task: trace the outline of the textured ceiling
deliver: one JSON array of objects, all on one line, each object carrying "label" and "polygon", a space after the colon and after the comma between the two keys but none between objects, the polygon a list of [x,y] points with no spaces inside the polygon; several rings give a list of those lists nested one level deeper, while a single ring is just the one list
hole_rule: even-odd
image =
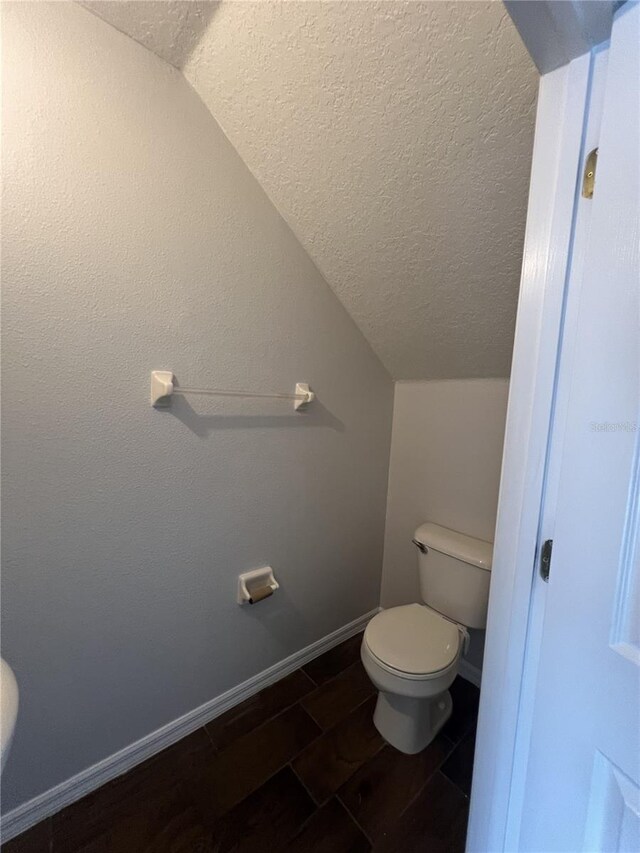
[{"label": "textured ceiling", "polygon": [[538,75],[502,4],[497,2],[343,2],[85,3],[90,8],[182,69],[395,379],[508,376],[520,271]]},{"label": "textured ceiling", "polygon": [[79,4],[103,19],[119,30],[145,46],[174,66],[181,68],[202,35],[216,10],[218,2],[200,2],[200,0],[78,0]]}]

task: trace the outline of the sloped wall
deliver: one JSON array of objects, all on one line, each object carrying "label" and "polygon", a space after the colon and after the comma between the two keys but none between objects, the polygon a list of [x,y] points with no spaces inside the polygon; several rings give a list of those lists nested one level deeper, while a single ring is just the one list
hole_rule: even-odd
[{"label": "sloped wall", "polygon": [[539,74],[501,2],[368,2],[221,2],[182,69],[396,380],[414,380],[509,376],[518,293]]}]

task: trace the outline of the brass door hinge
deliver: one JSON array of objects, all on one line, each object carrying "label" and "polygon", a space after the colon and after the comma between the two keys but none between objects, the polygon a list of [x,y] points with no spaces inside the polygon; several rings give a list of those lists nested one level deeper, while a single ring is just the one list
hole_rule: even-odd
[{"label": "brass door hinge", "polygon": [[598,153],[598,148],[594,148],[589,154],[587,158],[584,170],[582,188],[582,197],[590,199],[593,197]]}]

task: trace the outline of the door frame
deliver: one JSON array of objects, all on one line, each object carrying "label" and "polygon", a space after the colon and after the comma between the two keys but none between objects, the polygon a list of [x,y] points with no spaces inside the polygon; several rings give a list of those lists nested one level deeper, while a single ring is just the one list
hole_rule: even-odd
[{"label": "door frame", "polygon": [[[490,853],[509,850],[507,839],[516,837],[524,774],[518,772],[516,750],[525,669],[535,672],[540,638],[527,641],[530,622],[540,621],[540,614],[532,612],[539,532],[572,241],[592,64],[591,49],[609,37],[613,14],[619,3],[563,2],[512,0],[504,2],[531,56],[541,72],[521,280],[514,345],[494,549],[491,586],[467,844],[468,853]],[[539,598],[536,608],[545,606]]]}]

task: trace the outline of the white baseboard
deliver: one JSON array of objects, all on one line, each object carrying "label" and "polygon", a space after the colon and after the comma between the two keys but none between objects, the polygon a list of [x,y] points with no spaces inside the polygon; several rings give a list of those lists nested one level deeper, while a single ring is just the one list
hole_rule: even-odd
[{"label": "white baseboard", "polygon": [[3,843],[20,834],[42,820],[52,815],[113,779],[123,774],[144,760],[165,749],[246,699],[304,665],[328,650],[361,631],[369,621],[380,609],[376,608],[206,703],[173,721],[3,815],[1,821],[2,839]]},{"label": "white baseboard", "polygon": [[461,657],[458,663],[458,673],[461,677],[470,682],[479,688],[481,685],[481,677],[482,673],[481,669],[471,664],[465,659]]}]

